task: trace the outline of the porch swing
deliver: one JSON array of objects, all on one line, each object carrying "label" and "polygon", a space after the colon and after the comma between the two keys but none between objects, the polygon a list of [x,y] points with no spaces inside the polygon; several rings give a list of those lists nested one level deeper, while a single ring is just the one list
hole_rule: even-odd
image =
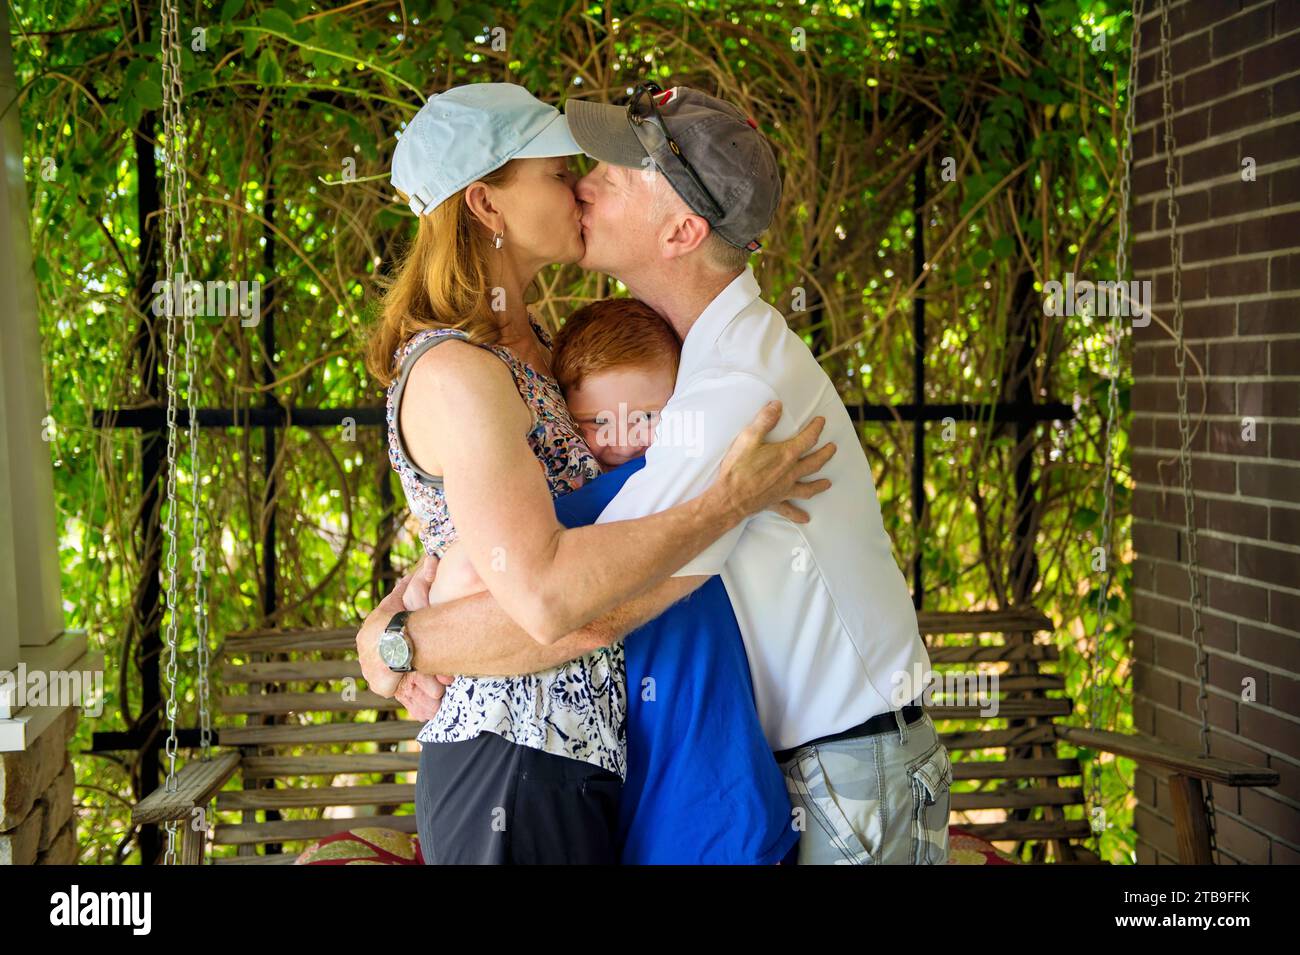
[{"label": "porch swing", "polygon": [[[998,675],[995,716],[983,715],[988,703],[927,706],[953,759],[953,783],[977,785],[972,791],[953,787],[952,813],[1003,811],[1005,820],[951,824],[955,864],[972,849],[1018,861],[1096,864],[1106,823],[1101,794],[1101,760],[1092,761],[1084,793],[1082,760],[1060,755],[1060,744],[1132,759],[1168,784],[1181,863],[1215,863],[1214,793],[1204,786],[1278,786],[1278,772],[1209,756],[1208,692],[1191,468],[1173,136],[1168,0],[1161,0],[1161,55],[1180,433],[1180,457],[1200,719],[1200,753],[1146,736],[1063,724],[1075,706],[1065,695],[1052,621],[1032,607],[961,613],[920,612],[919,623],[934,668],[993,668]],[[165,587],[168,609],[168,781],[134,808],[133,823],[167,825],[166,863],[200,864],[210,844],[239,846],[240,856],[213,860],[220,864],[292,864],[300,857],[294,851],[255,855],[256,845],[281,848],[372,825],[393,835],[414,833],[414,815],[395,811],[414,802],[414,784],[302,785],[303,780],[365,774],[393,775],[417,770],[418,751],[373,751],[377,746],[409,744],[422,724],[411,720],[263,725],[262,718],[301,713],[395,712],[399,704],[360,690],[348,701],[328,682],[361,677],[353,652],[355,627],[326,630],[266,630],[230,635],[221,652],[223,686],[245,685],[249,692],[222,696],[222,711],[247,717],[245,725],[220,729],[220,744],[235,747],[213,756],[208,713],[208,660],[202,565],[194,567],[201,752],[176,771],[176,678],[177,623],[175,446],[175,302],[167,312],[168,557]],[[176,3],[164,0],[162,37],[166,158],[165,256],[169,289],[178,255],[183,275],[187,268],[185,179]],[[1103,574],[1088,652],[1092,712],[1098,712],[1100,685],[1098,666],[1109,608],[1111,534],[1114,517],[1114,455],[1122,322],[1112,314],[1102,527]],[[1135,0],[1124,133],[1117,280],[1126,276],[1129,191],[1141,0]],[[192,472],[199,473],[191,317],[183,308]],[[379,815],[301,820],[257,819],[258,813],[346,806],[378,807]],[[215,810],[251,814],[253,822],[209,825],[207,809],[215,798]],[[197,481],[192,500],[195,544],[201,532]],[[345,751],[302,755],[302,749],[343,745]],[[279,789],[249,788],[267,780],[298,783]],[[242,773],[243,791],[223,789],[235,774]],[[287,692],[287,684],[314,686],[311,692]],[[1011,843],[1011,853],[997,853],[992,843]],[[1085,809],[1082,819],[1066,815],[1072,805]],[[184,823],[179,859],[175,832]]]}]

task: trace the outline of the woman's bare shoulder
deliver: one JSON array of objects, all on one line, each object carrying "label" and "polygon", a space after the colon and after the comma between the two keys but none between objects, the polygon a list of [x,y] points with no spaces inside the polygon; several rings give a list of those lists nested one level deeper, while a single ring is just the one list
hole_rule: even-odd
[{"label": "woman's bare shoulder", "polygon": [[410,384],[414,384],[417,379],[454,383],[458,386],[474,386],[482,380],[503,379],[509,382],[512,377],[504,362],[487,348],[456,338],[447,338],[436,346],[427,349],[417,357],[409,373]]},{"label": "woman's bare shoulder", "polygon": [[518,392],[511,370],[502,359],[487,348],[459,339],[449,339],[435,347],[430,348],[418,357],[410,370],[406,388],[407,396],[422,405],[426,400],[436,402],[439,407],[450,406],[465,411],[506,403],[519,404]]}]

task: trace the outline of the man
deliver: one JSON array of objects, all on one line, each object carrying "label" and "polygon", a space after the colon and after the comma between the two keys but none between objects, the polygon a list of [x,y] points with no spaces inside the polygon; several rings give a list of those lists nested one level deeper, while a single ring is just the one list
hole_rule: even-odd
[{"label": "man", "polygon": [[[806,505],[811,521],[800,526],[770,512],[749,518],[666,581],[608,615],[546,647],[530,639],[485,595],[421,610],[406,622],[420,673],[524,673],[552,666],[620,638],[719,573],[736,613],[748,656],[760,721],[785,777],[799,829],[799,863],[946,863],[951,763],[930,719],[918,706],[901,706],[921,694],[907,679],[930,668],[905,581],[892,556],[866,456],[834,386],[779,312],[764,302],[747,259],[774,216],[782,191],[779,171],[770,146],[752,121],[730,104],[684,86],[664,92],[652,85],[639,88],[627,108],[571,100],[565,108],[572,136],[599,164],[577,184],[586,250],[581,266],[611,275],[670,322],[684,342],[676,384],[644,464],[600,515],[600,522],[633,519],[693,498],[708,486],[733,437],[769,402],[779,399],[785,417],[769,437],[785,439],[817,415],[826,419],[823,437],[840,449],[821,472],[833,486]],[[376,666],[373,643],[399,604],[390,597],[367,621],[357,640],[364,671]]]}]

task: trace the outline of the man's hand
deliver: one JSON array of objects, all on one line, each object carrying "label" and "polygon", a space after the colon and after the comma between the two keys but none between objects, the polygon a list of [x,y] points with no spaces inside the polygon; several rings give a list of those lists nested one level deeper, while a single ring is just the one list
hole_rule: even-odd
[{"label": "man's hand", "polygon": [[[456,678],[450,675],[434,675],[412,672],[403,675],[395,694],[398,700],[403,703],[412,718],[425,721],[432,719],[440,706],[447,686]],[[413,573],[403,596],[403,607],[413,612],[429,605],[429,592],[436,575],[439,562],[437,557],[426,555]]]},{"label": "man's hand", "polygon": [[357,648],[363,676],[372,691],[386,698],[396,697],[406,708],[412,719],[427,721],[433,718],[439,707],[447,686],[453,682],[454,676],[424,674],[416,672],[394,673],[379,656],[377,646],[379,638],[393,615],[404,609],[414,611],[429,605],[428,593],[436,572],[438,559],[427,555],[413,572],[402,577],[394,588],[367,617],[357,636]]},{"label": "man's hand", "polygon": [[722,506],[738,514],[740,520],[768,508],[795,523],[809,523],[808,513],[789,502],[794,498],[809,499],[831,487],[829,480],[804,481],[800,479],[820,470],[835,453],[837,447],[831,442],[809,454],[826,423],[822,416],[815,417],[796,436],[781,442],[766,442],[765,437],[777,424],[782,413],[779,400],[768,403],[735,439],[721,462],[719,478],[709,492],[719,494]]},{"label": "man's hand", "polygon": [[356,641],[358,656],[363,676],[372,692],[386,698],[393,698],[404,674],[393,672],[380,657],[377,646],[380,637],[393,616],[404,608],[403,598],[413,575],[409,574],[402,577],[394,588],[367,617],[357,635]]}]

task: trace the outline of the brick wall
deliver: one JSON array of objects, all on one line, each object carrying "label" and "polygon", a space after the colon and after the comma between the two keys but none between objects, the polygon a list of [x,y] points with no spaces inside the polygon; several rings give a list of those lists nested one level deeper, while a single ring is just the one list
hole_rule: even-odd
[{"label": "brick wall", "polygon": [[[1189,395],[1193,418],[1206,405],[1193,445],[1206,646],[1209,654],[1211,753],[1274,769],[1282,776],[1277,789],[1215,789],[1218,841],[1225,863],[1300,863],[1300,447],[1300,3],[1295,0],[1185,0],[1170,6],[1180,233],[1183,237],[1183,297],[1189,350],[1205,371],[1205,386],[1189,360]],[[1136,491],[1133,502],[1136,563],[1134,713],[1138,730],[1197,749],[1199,723],[1177,452],[1179,445],[1174,359],[1170,336],[1154,322],[1135,332],[1132,450]],[[1154,280],[1154,314],[1173,326],[1159,55],[1160,23],[1158,0],[1148,0],[1142,29],[1136,109],[1133,228],[1135,277]],[[1142,770],[1137,778],[1138,861],[1147,865],[1176,860],[1168,787]],[[1243,160],[1254,159],[1255,181],[1242,181]],[[1242,700],[1245,679],[1255,683],[1255,701]],[[1255,421],[1254,441],[1243,439],[1245,417]]]}]

